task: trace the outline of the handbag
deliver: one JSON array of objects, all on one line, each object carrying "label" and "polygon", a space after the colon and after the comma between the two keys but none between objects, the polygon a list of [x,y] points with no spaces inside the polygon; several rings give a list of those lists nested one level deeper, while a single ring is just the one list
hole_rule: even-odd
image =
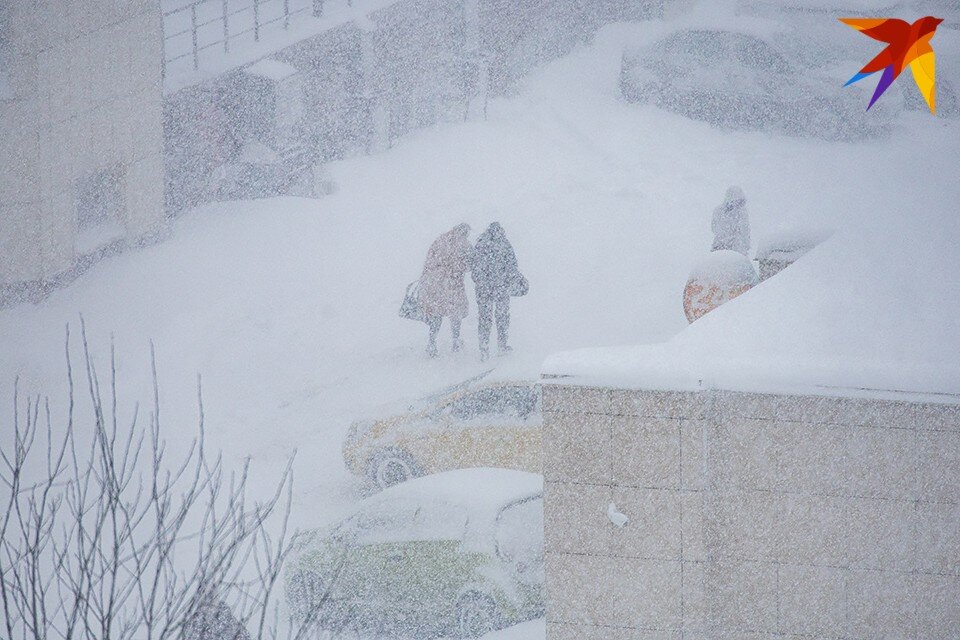
[{"label": "handbag", "polygon": [[529,281],[520,273],[516,271],[511,280],[509,290],[509,295],[512,297],[521,297],[526,295],[529,290]]},{"label": "handbag", "polygon": [[399,312],[399,316],[403,318],[425,322],[428,321],[424,313],[420,304],[420,281],[416,280],[408,285]]}]

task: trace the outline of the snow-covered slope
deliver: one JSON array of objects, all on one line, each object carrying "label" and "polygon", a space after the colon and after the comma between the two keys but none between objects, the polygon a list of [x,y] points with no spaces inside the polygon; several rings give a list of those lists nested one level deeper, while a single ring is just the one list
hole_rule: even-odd
[{"label": "snow-covered slope", "polygon": [[[512,342],[518,351],[497,363],[506,375],[536,379],[543,357],[560,349],[668,338],[684,325],[683,314],[673,295],[694,254],[709,241],[705,219],[733,172],[677,172],[688,152],[672,144],[685,137],[692,144],[704,133],[717,156],[723,136],[668,115],[622,105],[615,96],[620,46],[615,40],[581,51],[547,71],[519,97],[491,104],[489,121],[442,125],[405,138],[387,154],[346,160],[330,167],[340,192],[323,200],[283,199],[219,204],[201,208],[178,220],[166,242],[103,262],[41,304],[0,311],[0,397],[11,399],[14,376],[20,375],[21,391],[50,393],[54,412],[64,412],[63,328],[83,314],[103,371],[112,333],[119,353],[122,415],[130,415],[134,400],[149,402],[149,339],[156,345],[166,430],[191,435],[196,425],[196,373],[203,373],[208,440],[234,459],[255,455],[254,469],[272,477],[278,461],[298,447],[297,483],[303,526],[314,526],[356,495],[340,459],[340,443],[350,423],[389,402],[422,396],[484,370],[476,355],[475,314],[464,325],[469,352],[431,362],[424,357],[425,326],[396,317],[405,285],[418,277],[430,241],[460,221],[470,222],[476,235],[492,220],[502,221],[531,285],[531,294],[514,302]],[[446,327],[440,349],[449,351]]]}]

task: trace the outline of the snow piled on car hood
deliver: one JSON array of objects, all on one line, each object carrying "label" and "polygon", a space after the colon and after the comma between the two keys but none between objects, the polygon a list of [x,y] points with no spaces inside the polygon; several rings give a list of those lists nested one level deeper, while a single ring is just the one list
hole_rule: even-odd
[{"label": "snow piled on car hood", "polygon": [[541,475],[521,471],[502,469],[477,468],[457,470],[420,477],[386,489],[373,499],[389,502],[400,500],[413,500],[420,497],[466,506],[471,514],[495,512],[510,503],[539,495],[543,489],[543,480]]}]

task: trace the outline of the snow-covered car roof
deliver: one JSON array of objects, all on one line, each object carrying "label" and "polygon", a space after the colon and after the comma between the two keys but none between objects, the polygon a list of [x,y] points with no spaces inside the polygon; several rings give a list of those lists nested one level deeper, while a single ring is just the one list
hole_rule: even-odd
[{"label": "snow-covered car roof", "polygon": [[396,542],[418,540],[462,539],[466,548],[489,552],[493,550],[496,520],[502,509],[512,504],[543,497],[543,475],[511,469],[475,468],[450,471],[424,476],[398,484],[361,501],[340,520],[326,527],[304,532],[300,539],[300,550],[309,549],[319,541],[344,530],[362,532],[365,526],[357,520],[369,515],[373,521],[380,515],[385,515],[384,522],[389,521],[389,517],[403,511],[416,511],[421,516],[413,526],[399,526],[394,529],[381,531],[378,542]]},{"label": "snow-covered car roof", "polygon": [[751,36],[768,41],[775,40],[778,36],[790,31],[789,26],[778,20],[748,15],[731,16],[723,14],[703,14],[694,12],[690,14],[678,17],[668,23],[647,26],[643,32],[626,45],[624,52],[629,55],[647,54],[665,40],[678,34],[702,31],[709,31],[730,33]]},{"label": "snow-covered car roof", "polygon": [[542,476],[522,471],[494,468],[471,468],[424,476],[393,486],[374,496],[361,501],[353,515],[360,517],[415,509],[419,514],[417,523],[383,532],[377,542],[391,542],[460,538],[465,549],[489,553],[494,550],[496,520],[502,509],[508,505],[542,496],[543,484]]},{"label": "snow-covered car roof", "polygon": [[533,387],[540,384],[539,380],[528,380],[518,379],[508,374],[498,374],[495,370],[491,369],[452,385],[412,400],[398,400],[382,404],[375,409],[370,416],[370,420],[386,419],[426,411],[435,407],[437,403],[453,395],[466,390],[475,390],[491,386],[526,386]]},{"label": "snow-covered car roof", "polygon": [[495,468],[470,468],[423,476],[394,486],[362,502],[358,508],[358,512],[368,508],[373,504],[407,501],[411,502],[421,499],[434,501],[439,499],[452,504],[464,505],[471,516],[487,515],[493,517],[503,507],[514,502],[539,495],[543,489],[543,480],[541,475],[521,471]]}]

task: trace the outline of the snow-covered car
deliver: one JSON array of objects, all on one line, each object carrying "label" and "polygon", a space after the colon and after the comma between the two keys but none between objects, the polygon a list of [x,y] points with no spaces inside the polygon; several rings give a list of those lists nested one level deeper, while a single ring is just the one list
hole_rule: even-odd
[{"label": "snow-covered car", "polygon": [[208,191],[212,199],[223,200],[262,198],[284,195],[311,197],[323,195],[317,175],[319,169],[312,159],[310,151],[300,146],[277,151],[265,144],[257,142],[247,142],[235,159],[216,168],[208,179]]},{"label": "snow-covered car", "polygon": [[747,130],[774,130],[790,135],[836,140],[853,140],[881,136],[889,130],[897,107],[878,103],[867,113],[869,97],[861,86],[845,87],[834,78],[793,64],[774,44],[756,35],[726,30],[692,29],[674,32],[644,50],[624,52],[619,83],[625,100],[650,104],[725,128]]},{"label": "snow-covered car", "polygon": [[543,582],[544,578],[542,480],[540,475],[502,469],[465,469],[419,478],[388,489],[362,501],[351,515],[327,531],[310,534],[290,562],[285,576],[287,601],[297,619],[315,621],[318,629],[338,633],[338,637],[376,636],[412,638],[456,637],[473,639],[489,631],[541,616],[544,610]]},{"label": "snow-covered car", "polygon": [[424,399],[404,413],[383,419],[354,422],[343,445],[343,454],[346,466],[354,474],[368,479],[374,488],[382,489],[425,474],[470,467],[498,467],[539,473],[541,469],[541,433],[540,388],[533,382],[500,381],[465,383]]}]

